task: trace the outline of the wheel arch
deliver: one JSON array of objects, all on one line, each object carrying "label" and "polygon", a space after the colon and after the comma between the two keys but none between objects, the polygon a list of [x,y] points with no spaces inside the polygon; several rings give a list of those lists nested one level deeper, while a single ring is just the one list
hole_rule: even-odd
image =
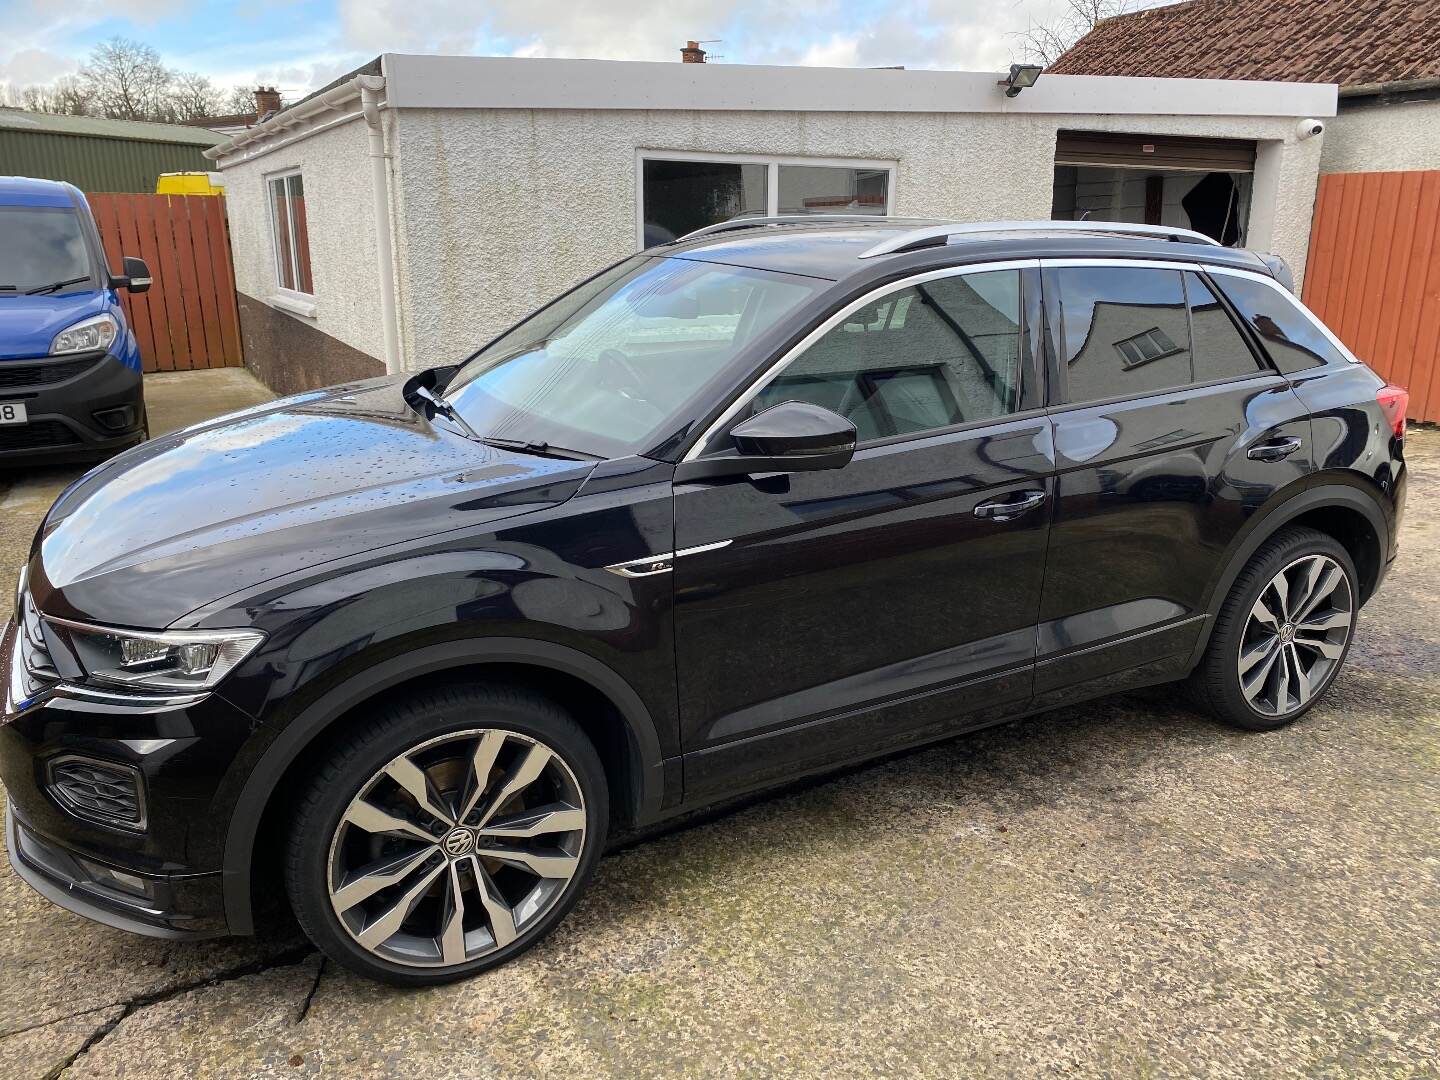
[{"label": "wheel arch", "polygon": [[1237,538],[1221,562],[1222,569],[1210,590],[1202,632],[1198,636],[1191,659],[1192,666],[1202,658],[1214,627],[1214,619],[1237,578],[1256,550],[1281,530],[1292,525],[1306,525],[1333,537],[1350,553],[1360,579],[1360,604],[1365,603],[1373,594],[1384,571],[1390,526],[1374,495],[1358,485],[1343,481],[1326,482],[1289,497],[1250,523],[1250,527]]},{"label": "wheel arch", "polygon": [[611,787],[612,815],[629,824],[642,824],[658,816],[664,798],[666,765],[658,732],[648,709],[629,683],[596,658],[556,643],[520,638],[487,638],[431,645],[378,663],[322,695],[292,720],[262,754],[243,786],[227,828],[222,863],[222,887],[227,925],[233,934],[254,931],[253,878],[257,866],[256,847],[285,795],[305,773],[309,763],[342,730],[344,717],[418,680],[453,679],[479,672],[527,685],[572,707],[585,700],[608,707],[611,716],[577,715],[576,719],[596,743]]}]

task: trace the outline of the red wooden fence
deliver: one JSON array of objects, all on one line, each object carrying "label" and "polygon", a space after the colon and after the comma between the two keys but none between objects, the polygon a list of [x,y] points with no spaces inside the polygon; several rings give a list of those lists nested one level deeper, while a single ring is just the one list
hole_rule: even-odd
[{"label": "red wooden fence", "polygon": [[1305,303],[1362,359],[1386,379],[1410,390],[1409,417],[1414,420],[1440,421],[1440,171],[1327,174],[1320,179],[1303,290]]},{"label": "red wooden fence", "polygon": [[146,294],[120,293],[131,326],[139,343],[145,372],[240,366],[242,357],[230,247],[222,196],[88,193],[87,197],[99,227],[108,263],[114,273],[120,273],[123,255],[145,259],[154,281]]}]

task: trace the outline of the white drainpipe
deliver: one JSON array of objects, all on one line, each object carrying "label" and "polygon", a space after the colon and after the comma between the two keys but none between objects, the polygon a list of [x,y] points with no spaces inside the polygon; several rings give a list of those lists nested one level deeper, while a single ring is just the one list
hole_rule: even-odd
[{"label": "white drainpipe", "polygon": [[[399,373],[402,369],[399,340],[387,160],[380,106],[386,84],[384,76],[360,75],[350,81],[297,105],[217,146],[202,152],[212,160],[248,161],[297,142],[327,128],[355,120],[355,112],[343,115],[346,106],[359,96],[362,117],[367,125],[372,177],[373,212],[375,220],[380,301],[384,341],[384,361],[387,373]],[[310,121],[312,125],[287,138],[275,139],[276,135]],[[342,115],[330,121],[320,121],[321,114],[339,111]]]},{"label": "white drainpipe", "polygon": [[368,133],[372,180],[373,209],[377,239],[381,312],[384,336],[385,362],[387,373],[394,374],[402,370],[401,364],[395,294],[394,265],[387,160],[385,152],[383,122],[379,107],[385,85],[384,76],[360,75],[355,80],[359,86],[362,110]]}]

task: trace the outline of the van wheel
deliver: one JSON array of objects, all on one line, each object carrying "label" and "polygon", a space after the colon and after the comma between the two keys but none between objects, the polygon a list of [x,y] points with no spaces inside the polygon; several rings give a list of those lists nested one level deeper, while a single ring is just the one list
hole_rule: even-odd
[{"label": "van wheel", "polygon": [[288,895],[303,930],[328,956],[361,974],[396,985],[430,985],[454,981],[506,962],[536,944],[568,912],[587,882],[605,845],[609,814],[606,779],[595,749],[573,718],[546,697],[510,688],[455,684],[387,708],[337,748],[303,794],[289,836],[285,873]]},{"label": "van wheel", "polygon": [[1235,582],[1219,613],[1203,659],[1189,680],[1198,703],[1222,720],[1253,730],[1271,730],[1293,722],[1310,709],[1333,681],[1348,654],[1358,610],[1357,576],[1349,553],[1334,539],[1314,529],[1298,527],[1283,530],[1256,551]]}]

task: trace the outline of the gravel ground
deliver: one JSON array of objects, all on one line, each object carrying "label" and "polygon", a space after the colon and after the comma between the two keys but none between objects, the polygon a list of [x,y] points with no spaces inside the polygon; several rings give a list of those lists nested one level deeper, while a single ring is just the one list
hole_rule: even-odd
[{"label": "gravel ground", "polygon": [[[517,963],[455,987],[407,993],[370,985],[325,962],[298,938],[180,946],[125,935],[59,911],[0,869],[0,1074],[16,1076],[674,1076],[918,1074],[940,1076],[1440,1076],[1440,431],[1412,434],[1410,503],[1399,562],[1378,598],[1365,609],[1346,671],[1311,717],[1289,730],[1256,736],[1225,729],[1180,709],[1167,691],[1107,700],[1020,722],[804,787],[609,856],[590,891],[556,934]],[[65,473],[0,484],[0,567],[10,574]],[[152,392],[152,410],[236,407],[259,390],[227,372],[178,375]]]}]

